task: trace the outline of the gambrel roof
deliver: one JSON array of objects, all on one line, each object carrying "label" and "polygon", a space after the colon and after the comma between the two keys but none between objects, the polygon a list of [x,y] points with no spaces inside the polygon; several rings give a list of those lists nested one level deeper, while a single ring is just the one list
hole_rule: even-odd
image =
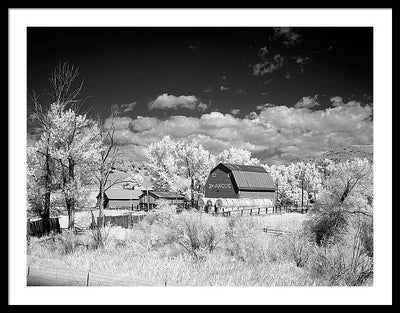
[{"label": "gambrel roof", "polygon": [[252,190],[256,191],[269,190],[275,190],[275,186],[272,178],[270,174],[266,171],[264,167],[260,166],[244,165],[224,163],[221,163],[216,166],[216,168],[223,167],[232,173],[233,179],[237,186],[239,190]]}]

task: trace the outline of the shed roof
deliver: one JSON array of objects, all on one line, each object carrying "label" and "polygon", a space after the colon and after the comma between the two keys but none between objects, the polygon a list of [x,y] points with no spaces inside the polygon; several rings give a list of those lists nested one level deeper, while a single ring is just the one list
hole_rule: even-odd
[{"label": "shed roof", "polygon": [[[166,191],[149,191],[149,194],[156,196],[157,198],[172,199],[184,199],[186,198],[182,195],[177,193]],[[143,195],[147,194],[144,191]]]},{"label": "shed roof", "polygon": [[108,199],[124,199],[128,200],[133,199],[131,200],[139,199],[139,196],[143,193],[141,190],[121,189],[108,189],[105,193]]},{"label": "shed roof", "polygon": [[234,180],[240,191],[241,190],[275,190],[275,186],[272,178],[270,174],[266,171],[264,167],[260,166],[243,165],[235,164],[221,163],[217,166],[223,166],[230,170],[232,174]]}]

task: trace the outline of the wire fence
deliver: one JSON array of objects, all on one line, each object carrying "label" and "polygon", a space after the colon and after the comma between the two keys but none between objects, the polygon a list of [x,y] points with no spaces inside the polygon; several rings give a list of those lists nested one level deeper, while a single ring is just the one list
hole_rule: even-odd
[{"label": "wire fence", "polygon": [[35,265],[27,265],[27,286],[166,286],[164,282],[149,281],[140,278],[127,275],[117,275],[96,271],[71,269],[66,267],[60,267],[49,265],[42,267]]}]

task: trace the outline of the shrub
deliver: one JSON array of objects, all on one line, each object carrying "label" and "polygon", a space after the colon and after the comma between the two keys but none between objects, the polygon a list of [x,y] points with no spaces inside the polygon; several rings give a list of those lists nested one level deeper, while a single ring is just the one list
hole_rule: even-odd
[{"label": "shrub", "polygon": [[352,227],[343,237],[342,241],[323,247],[318,247],[310,263],[309,269],[314,276],[323,277],[332,285],[339,285],[356,286],[363,285],[373,277],[373,258],[368,255],[368,251],[364,249],[361,235],[362,231],[361,228],[356,228]]},{"label": "shrub", "polygon": [[309,219],[304,222],[304,233],[315,241],[319,246],[337,242],[341,240],[341,237],[345,231],[348,223],[344,213],[339,209],[333,209],[323,212],[318,212],[312,215]]},{"label": "shrub", "polygon": [[59,251],[63,254],[71,254],[75,252],[78,248],[86,245],[82,242],[81,238],[76,235],[73,231],[67,230],[68,231],[64,231],[60,234],[53,237],[53,241],[56,242],[56,247],[61,250]]},{"label": "shrub", "polygon": [[176,215],[170,226],[171,226],[175,234],[175,242],[184,249],[184,251],[196,259],[196,260],[203,259],[204,253],[211,253],[216,249],[223,238],[225,225],[225,221],[221,218],[217,218],[208,216],[204,216],[200,213],[194,212],[182,212],[181,214]]},{"label": "shrub", "polygon": [[314,251],[315,245],[304,233],[300,232],[295,232],[284,237],[285,247],[287,250],[287,254],[290,258],[290,259],[294,261],[297,267],[304,267],[307,263],[310,257]]},{"label": "shrub", "polygon": [[228,226],[225,235],[225,249],[228,255],[232,256],[240,261],[257,263],[262,262],[266,259],[268,251],[268,239],[265,233],[262,232],[262,227],[260,223],[256,218],[248,217],[231,217],[228,221]]},{"label": "shrub", "polygon": [[93,247],[96,249],[100,247],[104,247],[108,244],[110,240],[109,235],[111,227],[109,224],[102,227],[95,227],[90,230],[91,232],[91,238],[93,243]]}]

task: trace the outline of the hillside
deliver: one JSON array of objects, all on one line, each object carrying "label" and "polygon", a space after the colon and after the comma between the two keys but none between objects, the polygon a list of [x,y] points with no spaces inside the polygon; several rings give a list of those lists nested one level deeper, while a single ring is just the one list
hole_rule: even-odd
[{"label": "hillside", "polygon": [[335,161],[341,161],[354,158],[366,158],[373,162],[373,145],[351,145],[353,146],[342,147],[333,149],[328,151],[324,153],[320,156],[315,158],[308,158],[302,160],[304,161],[318,161],[326,158]]}]

